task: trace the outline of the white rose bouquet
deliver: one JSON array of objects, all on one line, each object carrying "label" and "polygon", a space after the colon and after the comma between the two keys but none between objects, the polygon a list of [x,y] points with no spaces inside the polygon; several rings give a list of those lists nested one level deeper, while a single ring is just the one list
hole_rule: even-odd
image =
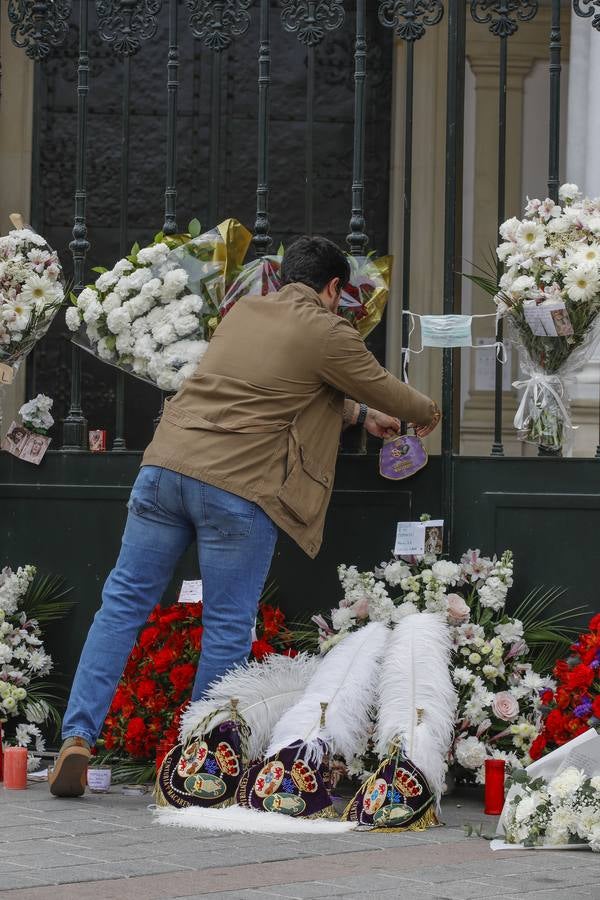
[{"label": "white rose bouquet", "polygon": [[196,367],[218,322],[219,306],[223,298],[229,273],[241,263],[250,239],[249,233],[236,220],[228,220],[209,232],[200,235],[200,224],[194,219],[188,234],[171,237],[159,233],[151,245],[142,249],[136,244],[128,257],[119,260],[111,270],[95,268],[99,276],[94,284],[87,287],[77,296],[71,295],[73,306],[67,310],[66,325],[78,334],[74,341],[103,360],[154,384],[166,391],[176,391]]},{"label": "white rose bouquet", "polygon": [[16,228],[0,239],[0,362],[14,370],[46,332],[64,299],[65,293],[62,269],[56,253],[48,245],[44,239],[29,228]]},{"label": "white rose bouquet", "polygon": [[37,434],[46,435],[54,423],[54,419],[50,411],[53,405],[53,399],[43,394],[38,394],[35,398],[25,403],[19,410],[19,415],[25,427],[30,431]]},{"label": "white rose bouquet", "polygon": [[51,702],[57,697],[51,693],[55,686],[45,680],[53,665],[51,657],[46,653],[42,639],[41,623],[61,617],[71,605],[62,599],[65,593],[58,578],[36,578],[36,569],[32,566],[25,566],[14,572],[7,567],[0,572],[0,722],[7,723],[15,743],[43,752],[45,745],[40,726],[49,721],[56,723],[60,720]]},{"label": "white rose bouquet", "polygon": [[572,844],[587,844],[596,852],[600,852],[600,776],[588,777],[583,770],[571,766],[564,769],[547,782],[543,777],[534,778],[522,771],[514,773],[512,781],[518,787],[509,801],[503,816],[503,821],[507,842],[521,844],[526,847],[543,846],[558,846]]},{"label": "white rose bouquet", "polygon": [[572,429],[569,407],[569,385],[593,354],[600,340],[600,199],[583,198],[576,185],[566,184],[560,188],[560,206],[551,200],[528,200],[523,219],[511,218],[500,226],[501,243],[495,252],[506,269],[498,284],[488,277],[468,276],[483,289],[494,295],[498,312],[510,325],[510,336],[517,345],[524,379],[514,386],[525,389],[515,420],[521,439],[552,450],[570,449]]},{"label": "white rose bouquet", "polygon": [[[420,559],[395,559],[368,572],[359,572],[355,566],[340,566],[338,570],[344,597],[328,618],[321,615],[313,617],[312,622],[317,625],[319,651],[324,653],[352,632],[372,621],[381,621],[391,626],[413,612],[426,611],[445,614],[452,628],[454,646],[453,679],[458,695],[455,735],[448,763],[457,766],[460,773],[483,783],[485,758],[502,758],[510,768],[524,766],[531,762],[528,751],[541,726],[542,706],[541,693],[554,683],[534,670],[534,650],[547,641],[554,646],[555,657],[572,641],[570,629],[560,627],[561,616],[540,617],[554,597],[535,594],[521,605],[515,617],[506,612],[507,594],[513,582],[513,557],[507,550],[500,559],[483,557],[478,550],[469,550],[457,564],[430,554]],[[365,756],[350,763],[350,772],[356,774],[370,770],[372,766],[365,737]],[[309,633],[298,631],[297,640],[306,642]]]}]

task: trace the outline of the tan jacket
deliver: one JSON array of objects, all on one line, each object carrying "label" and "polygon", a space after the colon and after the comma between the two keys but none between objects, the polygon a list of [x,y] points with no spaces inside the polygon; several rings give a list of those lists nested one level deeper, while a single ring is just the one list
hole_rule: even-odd
[{"label": "tan jacket", "polygon": [[162,418],[141,465],[157,465],[199,479],[255,502],[313,558],[320,548],[325,517],[333,485],[345,396],[405,420],[427,425],[433,417],[433,402],[382,369],[351,324],[328,310],[314,290],[298,282],[266,297],[247,296],[239,301],[219,325],[194,375],[188,379],[175,397],[166,402]]}]

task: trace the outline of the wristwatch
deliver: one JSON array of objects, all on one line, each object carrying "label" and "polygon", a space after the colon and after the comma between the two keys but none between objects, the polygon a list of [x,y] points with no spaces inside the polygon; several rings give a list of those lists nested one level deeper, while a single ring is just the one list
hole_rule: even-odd
[{"label": "wristwatch", "polygon": [[365,423],[368,412],[368,408],[366,404],[360,402],[359,406],[359,410],[356,422],[356,425],[362,427]]}]

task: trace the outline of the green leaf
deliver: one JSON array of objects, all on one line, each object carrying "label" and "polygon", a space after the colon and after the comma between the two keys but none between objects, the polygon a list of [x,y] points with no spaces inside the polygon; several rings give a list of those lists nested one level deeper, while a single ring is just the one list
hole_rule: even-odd
[{"label": "green leaf", "polygon": [[277,251],[277,255],[279,256],[283,256],[285,251],[283,243],[280,243],[280,244]]},{"label": "green leaf", "polygon": [[201,232],[201,223],[197,218],[193,218],[190,222],[188,227],[188,231],[191,237],[191,238],[195,238],[199,236]]},{"label": "green leaf", "polygon": [[65,599],[70,594],[72,589],[65,586],[65,582],[62,577],[53,575],[36,575],[29,588],[24,598],[22,606],[28,617],[37,620],[40,625],[62,619],[74,605],[74,601]]},{"label": "green leaf", "polygon": [[135,242],[131,249],[130,254],[132,257],[136,258],[141,248],[138,242]]},{"label": "green leaf", "polygon": [[163,241],[164,235],[164,233],[161,229],[154,237],[153,241],[155,244],[160,243]]},{"label": "green leaf", "polygon": [[91,271],[92,271],[99,274],[103,274],[109,271],[106,267],[100,266],[96,266],[98,267],[92,267]]},{"label": "green leaf", "polygon": [[69,291],[69,298],[72,304],[76,306],[77,306],[77,296],[73,291]]}]

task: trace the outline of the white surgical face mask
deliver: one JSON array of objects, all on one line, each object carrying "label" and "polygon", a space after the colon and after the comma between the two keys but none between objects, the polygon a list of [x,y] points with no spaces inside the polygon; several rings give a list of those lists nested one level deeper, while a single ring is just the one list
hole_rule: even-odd
[{"label": "white surgical face mask", "polygon": [[420,317],[422,346],[443,348],[464,347],[472,347],[472,336],[471,332],[472,316],[466,315],[451,314],[438,316],[434,315],[424,315]]}]

